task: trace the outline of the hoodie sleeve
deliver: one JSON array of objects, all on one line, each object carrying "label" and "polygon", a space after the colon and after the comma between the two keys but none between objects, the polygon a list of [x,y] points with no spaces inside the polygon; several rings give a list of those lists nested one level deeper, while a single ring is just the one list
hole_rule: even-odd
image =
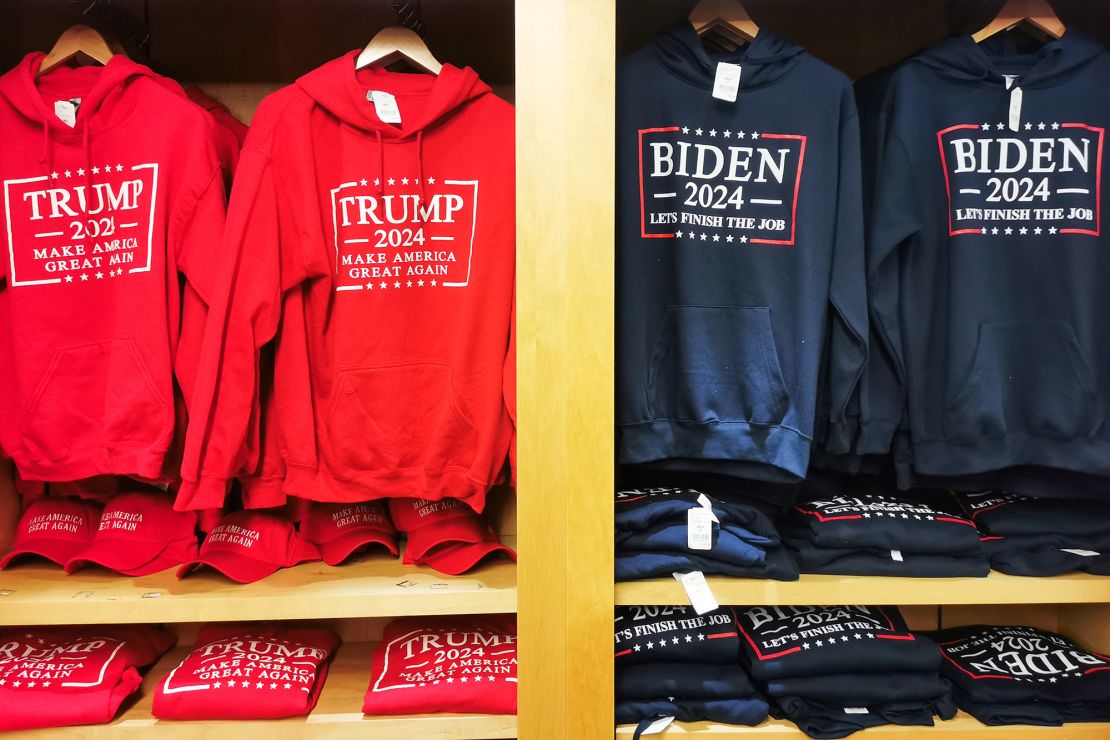
[{"label": "hoodie sleeve", "polygon": [[830,299],[831,317],[828,342],[828,383],[827,392],[828,426],[826,450],[834,455],[850,453],[856,425],[847,413],[867,360],[867,341],[868,331],[863,229],[858,118],[849,92],[846,96],[841,124],[835,242],[830,282]]},{"label": "hoodie sleeve", "polygon": [[182,482],[176,505],[180,510],[222,506],[229,481],[250,464],[248,457],[259,453],[252,440],[260,415],[260,351],[275,336],[280,316],[283,277],[295,283],[303,279],[303,274],[283,274],[278,196],[272,164],[267,152],[249,149],[243,152],[229,209],[216,288],[206,326],[182,464]]},{"label": "hoodie sleeve", "polygon": [[516,303],[514,290],[510,327],[509,344],[504,366],[503,389],[505,406],[512,422],[513,428],[509,452],[511,484],[515,489],[517,482],[517,424],[516,389]]}]

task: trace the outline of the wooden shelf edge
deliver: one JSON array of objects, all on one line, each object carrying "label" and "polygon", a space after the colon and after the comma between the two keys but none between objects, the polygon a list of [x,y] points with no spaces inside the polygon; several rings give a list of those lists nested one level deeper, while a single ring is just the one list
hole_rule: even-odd
[{"label": "wooden shelf edge", "polygon": [[[814,605],[844,603],[913,605],[1110,603],[1110,578],[1081,573],[1045,578],[1018,577],[992,572],[988,577],[939,579],[848,576],[803,575],[799,581],[786,582],[711,576],[707,580],[718,602],[731,605]],[[616,605],[668,605],[689,603],[682,586],[673,579],[652,579],[641,581],[616,583]]]},{"label": "wooden shelf edge", "polygon": [[[515,612],[517,607],[516,564],[504,559],[490,559],[464,576],[444,576],[427,567],[403,565],[399,559],[374,555],[362,561],[336,567],[317,562],[284,569],[254,584],[237,584],[214,572],[201,572],[177,581],[173,569],[145,577],[131,578],[92,568],[68,576],[59,568],[46,564],[25,564],[0,572],[0,624],[10,625],[198,622],[406,616],[425,614],[483,614]],[[515,546],[513,538],[505,538],[506,543]]]},{"label": "wooden shelf edge", "polygon": [[315,710],[309,716],[274,720],[224,720],[164,721],[151,716],[154,687],[189,653],[190,646],[178,646],[165,655],[146,675],[139,698],[109,724],[44,729],[6,734],[4,739],[21,740],[95,740],[135,735],[156,736],[161,740],[195,740],[199,738],[232,737],[239,739],[280,740],[310,737],[345,738],[429,738],[433,740],[469,740],[515,738],[517,734],[517,717],[510,715],[452,714],[369,717],[361,713],[362,699],[369,683],[371,659],[375,643],[354,642],[343,644],[336,654]]},{"label": "wooden shelf edge", "polygon": [[[852,734],[851,738],[898,738],[904,740],[919,740],[923,738],[938,737],[966,739],[1004,740],[1104,740],[1110,737],[1110,723],[1073,723],[1058,727],[1042,727],[1026,725],[986,726],[961,711],[950,721],[936,720],[934,727],[884,725]],[[663,739],[687,737],[702,739],[727,738],[749,740],[783,740],[787,738],[807,738],[805,734],[789,721],[770,719],[756,727],[735,726],[706,722],[683,723],[675,722],[659,737]],[[632,738],[636,725],[619,725],[616,731],[617,738]]]}]

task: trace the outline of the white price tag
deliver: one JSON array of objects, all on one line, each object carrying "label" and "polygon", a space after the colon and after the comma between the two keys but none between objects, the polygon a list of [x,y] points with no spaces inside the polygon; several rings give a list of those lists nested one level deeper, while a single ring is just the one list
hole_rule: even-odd
[{"label": "white price tag", "polygon": [[711,550],[713,546],[713,525],[715,517],[711,510],[700,508],[690,508],[688,512],[688,548],[692,550]]},{"label": "white price tag", "polygon": [[75,120],[77,109],[77,104],[70,100],[58,100],[54,102],[54,110],[55,114],[60,120],[71,128],[75,126]]},{"label": "white price tag", "polygon": [[891,557],[893,561],[900,562],[904,562],[903,556],[900,550],[891,550]]},{"label": "white price tag", "polygon": [[401,118],[395,96],[389,93],[382,91],[371,91],[367,93],[367,98],[374,104],[376,113],[381,121],[387,123],[401,123]]},{"label": "white price tag", "polygon": [[669,727],[674,722],[675,718],[674,716],[663,716],[665,717],[660,717],[647,726],[639,735],[660,734]]},{"label": "white price tag", "polygon": [[864,707],[844,707],[843,710],[845,714],[869,714],[869,710]]},{"label": "white price tag", "polygon": [[1065,552],[1084,557],[1095,557],[1100,555],[1099,552],[1081,549],[1061,548],[1061,552]]},{"label": "white price tag", "polygon": [[1008,116],[1008,125],[1010,130],[1016,132],[1020,130],[1021,113],[1023,96],[1023,92],[1021,87],[1016,85],[1011,88],[1010,95],[1010,102]]},{"label": "white price tag", "polygon": [[719,608],[719,604],[709,587],[701,570],[688,573],[672,573],[673,577],[681,583],[686,592],[688,599],[699,616]]},{"label": "white price tag", "polygon": [[737,98],[741,76],[742,69],[740,65],[723,62],[718,62],[712,93],[712,97],[729,102],[735,102]]}]

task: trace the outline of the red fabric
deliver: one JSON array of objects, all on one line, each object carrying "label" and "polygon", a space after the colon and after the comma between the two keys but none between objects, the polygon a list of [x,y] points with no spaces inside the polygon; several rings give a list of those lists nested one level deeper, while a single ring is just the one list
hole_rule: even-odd
[{"label": "red fabric", "polygon": [[[179,420],[175,400],[175,378],[189,398],[210,296],[215,293],[215,271],[224,221],[224,190],[207,114],[184,97],[167,89],[150,70],[118,54],[104,66],[58,67],[38,78],[36,73],[44,55],[34,52],[0,79],[0,126],[5,142],[0,155],[0,178],[7,183],[0,233],[11,233],[11,246],[0,267],[0,445],[26,479],[58,481],[115,473],[159,481],[173,467],[169,454]],[[80,98],[74,128],[55,115],[56,103]]]},{"label": "red fabric", "polygon": [[477,617],[414,617],[395,620],[387,626],[381,643],[374,651],[370,684],[364,699],[363,712],[372,715],[444,713],[516,714],[517,652],[515,615],[489,615]]},{"label": "red fabric", "polygon": [[207,95],[202,89],[194,85],[184,86],[184,93],[194,102],[206,110],[213,118],[217,126],[217,145],[221,160],[227,169],[229,173],[233,175],[237,166],[240,152],[246,137],[248,127],[233,116],[228,108],[223,104]]},{"label": "red fabric", "polygon": [[111,722],[123,700],[140,687],[141,677],[137,669],[152,664],[175,643],[175,638],[163,630],[145,626],[25,627],[0,629],[0,727],[2,731]]},{"label": "red fabric", "polygon": [[197,559],[178,568],[177,577],[182,578],[203,566],[212,567],[238,583],[250,583],[267,577],[282,568],[320,559],[319,550],[299,534],[292,523],[278,515],[260,511],[240,511],[225,515],[208,534],[201,547]]},{"label": "red fabric", "polygon": [[386,515],[384,502],[367,502],[356,504],[340,504],[314,503],[308,509],[302,520],[300,531],[305,538],[319,548],[324,562],[330,565],[338,565],[356,552],[374,544],[382,545],[394,556],[398,555],[397,532]]},{"label": "red fabric", "polygon": [[404,564],[425,564],[446,575],[459,575],[471,569],[487,556],[494,553],[503,553],[513,561],[517,554],[510,548],[500,543],[497,533],[489,522],[475,514],[469,507],[454,499],[431,501],[424,499],[391,499],[390,511],[398,529],[406,533],[408,540],[404,555]]},{"label": "red fabric", "polygon": [[315,705],[325,682],[329,663],[340,641],[327,629],[277,625],[213,625],[200,629],[193,651],[156,686],[152,712],[156,718],[182,720],[205,719],[274,719],[308,714]]},{"label": "red fabric", "polygon": [[[504,463],[512,435],[505,382],[514,274],[514,112],[469,70],[445,65],[438,76],[394,73],[376,68],[354,71],[355,51],[319,68],[263,101],[253,120],[237,172],[220,275],[225,280],[204,349],[183,464],[179,508],[219,506],[231,477],[249,476],[243,503],[252,508],[256,494],[274,506],[287,494],[320,501],[353,502],[392,497],[459,498],[479,512]],[[402,119],[400,126],[380,122],[366,94],[376,90],[395,94]],[[277,338],[272,390],[258,372],[260,351]]]},{"label": "red fabric", "polygon": [[28,555],[36,555],[63,565],[92,542],[97,529],[101,509],[95,503],[76,499],[42,499],[31,504],[23,514],[19,521],[12,550],[0,560],[0,568],[5,568],[17,558]]},{"label": "red fabric", "polygon": [[90,564],[97,564],[128,576],[143,576],[178,566],[197,557],[196,513],[192,512],[176,512],[168,496],[163,493],[132,492],[122,494],[112,499],[104,508],[94,540],[65,564],[66,573],[71,573]]}]

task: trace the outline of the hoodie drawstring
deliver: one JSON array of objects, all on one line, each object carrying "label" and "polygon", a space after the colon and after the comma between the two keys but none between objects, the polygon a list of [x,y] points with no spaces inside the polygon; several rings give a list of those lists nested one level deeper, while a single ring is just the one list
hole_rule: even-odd
[{"label": "hoodie drawstring", "polygon": [[418,181],[420,186],[421,198],[421,202],[426,205],[427,198],[426,191],[426,180],[424,175],[422,143],[423,135],[423,129],[417,131],[417,139],[416,137],[417,149]]},{"label": "hoodie drawstring", "polygon": [[91,202],[91,198],[93,193],[92,172],[92,164],[91,139],[90,128],[86,123],[83,129],[83,148],[85,163],[86,202]]},{"label": "hoodie drawstring", "polygon": [[45,173],[49,176],[53,171],[53,149],[51,139],[49,122],[43,119],[43,148],[39,160],[45,169]]},{"label": "hoodie drawstring", "polygon": [[384,147],[383,138],[380,131],[375,131],[379,152],[379,177],[376,181],[377,188],[377,192],[380,196],[384,191],[385,179],[384,156]]}]

